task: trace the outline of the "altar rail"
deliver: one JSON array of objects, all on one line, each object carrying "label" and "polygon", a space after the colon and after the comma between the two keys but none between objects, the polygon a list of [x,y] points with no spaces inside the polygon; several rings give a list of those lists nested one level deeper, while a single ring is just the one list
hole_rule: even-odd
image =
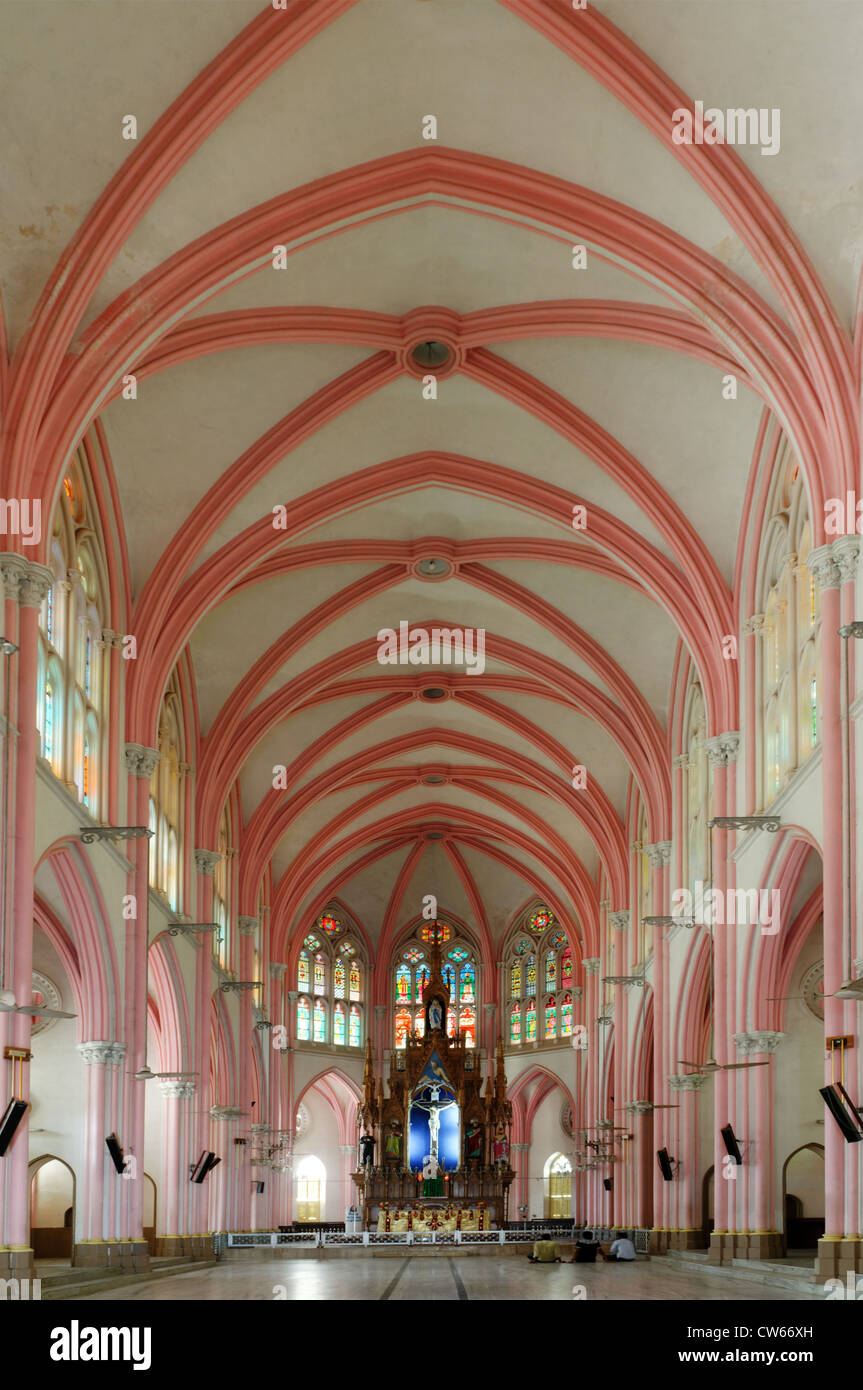
[{"label": "altar rail", "polygon": [[396,1246],[425,1245],[487,1245],[532,1244],[535,1239],[561,1239],[559,1230],[534,1228],[528,1233],[519,1230],[408,1232],[381,1233],[369,1231],[352,1235],[337,1231],[227,1233],[215,1238],[217,1249],[261,1247],[266,1248],[291,1247],[296,1248]]}]

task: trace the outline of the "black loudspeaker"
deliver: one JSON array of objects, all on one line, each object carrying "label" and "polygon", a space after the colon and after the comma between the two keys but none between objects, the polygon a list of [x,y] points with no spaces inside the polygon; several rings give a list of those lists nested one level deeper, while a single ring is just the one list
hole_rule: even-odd
[{"label": "black loudspeaker", "polygon": [[256,1193],[261,1195],[264,1191],[264,1186],[265,1186],[263,1181],[258,1181],[255,1186],[256,1186]]},{"label": "black loudspeaker", "polygon": [[123,1174],[125,1167],[125,1158],[116,1133],[113,1133],[106,1138],[105,1142],[114,1165],[117,1172]]},{"label": "black loudspeaker", "polygon": [[9,1103],[0,1122],[0,1156],[4,1156],[11,1142],[19,1123],[29,1108],[29,1102],[13,1098]]},{"label": "black loudspeaker", "polygon": [[657,1158],[664,1181],[672,1181],[673,1177],[672,1160],[669,1156],[667,1149],[664,1148],[657,1151]]},{"label": "black loudspeaker", "polygon": [[202,1151],[201,1155],[192,1172],[191,1181],[197,1184],[202,1183],[207,1175],[221,1160],[211,1151]]},{"label": "black loudspeaker", "polygon": [[605,1191],[612,1191],[612,1179],[608,1178],[603,1179],[603,1184]]},{"label": "black loudspeaker", "polygon": [[841,1083],[836,1083],[820,1089],[820,1093],[847,1142],[859,1142],[863,1137],[863,1132],[860,1128],[860,1114],[851,1101]]},{"label": "black loudspeaker", "polygon": [[720,1134],[722,1138],[728,1154],[735,1159],[736,1165],[742,1165],[742,1157],[737,1140],[730,1123],[720,1129]]}]

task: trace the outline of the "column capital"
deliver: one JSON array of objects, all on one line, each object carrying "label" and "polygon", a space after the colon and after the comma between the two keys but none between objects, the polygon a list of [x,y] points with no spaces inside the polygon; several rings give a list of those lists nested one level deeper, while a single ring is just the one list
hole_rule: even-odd
[{"label": "column capital", "polygon": [[575,986],[572,990],[573,998],[579,1000],[583,997],[583,986]]},{"label": "column capital", "polygon": [[210,876],[214,875],[216,866],[222,859],[222,855],[218,852],[205,849],[199,849],[197,847],[194,851],[194,860],[197,871],[206,876]]},{"label": "column capital", "polygon": [[187,1079],[183,1080],[170,1078],[158,1081],[161,1094],[167,1098],[188,1099],[194,1097],[196,1093],[196,1081]]},{"label": "column capital", "polygon": [[493,1017],[497,1010],[497,1004],[493,1002],[484,1003],[483,1009],[487,1017]]},{"label": "column capital", "polygon": [[527,1152],[530,1146],[529,1143],[523,1142],[513,1142],[511,1145],[511,1149],[517,1152]]},{"label": "column capital", "polygon": [[271,962],[268,967],[270,976],[279,982],[284,976],[287,970],[287,964],[276,962]]},{"label": "column capital", "polygon": [[713,766],[725,766],[737,762],[740,744],[740,736],[739,731],[727,731],[707,739],[705,744],[709,760]]},{"label": "column capital", "polygon": [[76,1044],[77,1050],[86,1064],[91,1065],[98,1063],[105,1065],[119,1065],[125,1057],[127,1048],[125,1044],[114,1041],[90,1041]]},{"label": "column capital", "polygon": [[666,867],[670,863],[672,848],[672,841],[668,840],[645,845],[643,850],[647,855],[650,865],[654,868]]},{"label": "column capital", "polygon": [[644,847],[643,842],[636,840],[631,842],[629,847],[631,852],[640,853]]},{"label": "column capital", "polygon": [[733,1040],[740,1055],[749,1055],[760,1052],[771,1053],[775,1052],[785,1035],[784,1033],[771,1030],[756,1030],[733,1035]]},{"label": "column capital", "polygon": [[383,1004],[378,1004],[374,1006],[375,1017],[382,1018],[386,1016],[387,1010],[387,1005]]},{"label": "column capital", "polygon": [[670,1089],[675,1092],[694,1091],[699,1091],[707,1081],[707,1073],[694,1073],[690,1074],[677,1074],[669,1075],[667,1079]]},{"label": "column capital", "polygon": [[291,1005],[296,1005],[299,998],[299,991],[295,990],[289,990],[287,993],[288,1000]]},{"label": "column capital", "polygon": [[615,931],[623,931],[628,929],[630,925],[631,915],[629,909],[620,909],[609,913],[609,920],[612,927]]},{"label": "column capital", "polygon": [[10,551],[0,556],[0,574],[5,598],[26,607],[40,607],[55,582],[55,574],[47,567]]},{"label": "column capital", "polygon": [[239,935],[249,937],[254,935],[258,925],[258,921],[257,917],[244,915],[240,915],[237,920]]},{"label": "column capital", "polygon": [[124,753],[126,770],[128,775],[150,779],[162,756],[158,750],[134,743],[127,743],[124,747]]},{"label": "column capital", "polygon": [[654,1105],[652,1101],[646,1100],[637,1100],[624,1105],[624,1110],[636,1115],[644,1115],[652,1113],[654,1109]]},{"label": "column capital", "polygon": [[688,753],[682,753],[674,758],[672,761],[672,767],[687,769],[690,765],[690,759]]},{"label": "column capital", "polygon": [[587,975],[597,975],[600,965],[600,957],[584,959],[582,963]]},{"label": "column capital", "polygon": [[813,549],[807,556],[805,562],[807,568],[813,576],[819,591],[840,587],[847,580],[853,578],[859,554],[860,542],[859,537],[854,535],[838,537],[835,541]]},{"label": "column capital", "polygon": [[742,623],[742,630],[744,635],[763,636],[765,629],[765,612],[755,612]]}]

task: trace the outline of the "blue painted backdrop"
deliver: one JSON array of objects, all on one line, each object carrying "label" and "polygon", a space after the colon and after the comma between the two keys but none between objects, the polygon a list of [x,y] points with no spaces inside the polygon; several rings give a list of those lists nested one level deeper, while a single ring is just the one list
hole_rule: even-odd
[{"label": "blue painted backdrop", "polygon": [[[438,1157],[448,1172],[459,1166],[459,1143],[460,1133],[458,1104],[454,1104],[441,1111],[438,1144]],[[430,1139],[427,1110],[416,1109],[412,1104],[410,1114],[410,1130],[409,1157],[410,1167],[414,1170],[422,1167],[423,1160],[430,1152]],[[448,1098],[442,1093],[441,1099]]]}]

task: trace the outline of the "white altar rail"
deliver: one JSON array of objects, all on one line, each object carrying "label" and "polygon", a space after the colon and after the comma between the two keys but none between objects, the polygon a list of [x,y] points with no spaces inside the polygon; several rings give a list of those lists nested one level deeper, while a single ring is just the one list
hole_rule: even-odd
[{"label": "white altar rail", "polygon": [[339,1232],[277,1232],[229,1233],[221,1238],[227,1248],[261,1247],[266,1248],[291,1247],[296,1248],[401,1246],[438,1245],[486,1245],[531,1244],[538,1239],[566,1240],[559,1231],[535,1229],[527,1232],[517,1230],[408,1232],[366,1232],[355,1234]]}]

